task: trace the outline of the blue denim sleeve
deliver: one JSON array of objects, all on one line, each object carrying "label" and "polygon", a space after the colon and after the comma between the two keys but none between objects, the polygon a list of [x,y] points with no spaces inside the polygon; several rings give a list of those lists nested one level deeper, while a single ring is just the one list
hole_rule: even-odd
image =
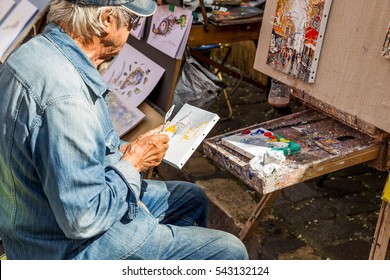
[{"label": "blue denim sleeve", "polygon": [[40,166],[39,174],[43,183],[43,188],[56,217],[57,222],[67,237],[76,239],[92,237],[107,230],[113,224],[121,219],[129,210],[129,200],[137,199],[137,192],[140,188],[141,180],[140,175],[130,163],[120,160],[121,155],[117,147],[107,147],[107,140],[112,132],[112,126],[102,122],[100,112],[83,98],[74,96],[66,97],[51,104],[47,107],[43,116],[41,125],[36,130],[37,135],[35,144],[36,166]]}]

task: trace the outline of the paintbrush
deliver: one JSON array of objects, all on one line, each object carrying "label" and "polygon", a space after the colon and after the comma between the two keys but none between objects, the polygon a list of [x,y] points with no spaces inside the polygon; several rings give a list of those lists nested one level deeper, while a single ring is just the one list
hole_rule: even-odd
[{"label": "paintbrush", "polygon": [[165,115],[164,122],[162,127],[159,133],[160,135],[163,132],[170,117],[171,116],[175,106],[175,105],[174,103]]},{"label": "paintbrush", "polygon": [[314,139],[309,135],[305,129],[296,127],[291,127],[294,129],[300,132],[305,134],[312,143],[316,145],[316,146],[329,153],[329,154],[336,155],[340,154],[340,151],[325,145],[318,141]]}]

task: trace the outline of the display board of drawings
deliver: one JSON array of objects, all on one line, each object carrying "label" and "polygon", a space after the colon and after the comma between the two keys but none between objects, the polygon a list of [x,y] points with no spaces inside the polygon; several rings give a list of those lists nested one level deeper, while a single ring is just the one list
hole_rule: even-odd
[{"label": "display board of drawings", "polygon": [[10,48],[13,43],[17,38],[27,24],[38,11],[38,8],[28,0],[23,0],[19,1],[15,0],[0,0],[0,57],[3,57]]},{"label": "display board of drawings", "polygon": [[[149,34],[147,39],[147,43],[162,52],[173,58],[181,59],[183,55],[188,38],[192,23],[192,11],[177,6],[169,5],[159,5],[155,14],[152,16]],[[145,32],[146,18],[139,18],[135,23],[130,34],[138,39],[142,39]]]}]

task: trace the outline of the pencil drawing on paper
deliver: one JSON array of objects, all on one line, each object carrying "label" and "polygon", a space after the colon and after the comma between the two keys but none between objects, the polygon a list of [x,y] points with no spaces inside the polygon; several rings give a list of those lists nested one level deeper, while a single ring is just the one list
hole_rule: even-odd
[{"label": "pencil drawing on paper", "polygon": [[271,40],[268,53],[267,64],[278,70],[304,81],[312,83],[315,77],[321,46],[331,2],[331,0],[278,0],[272,28]]}]

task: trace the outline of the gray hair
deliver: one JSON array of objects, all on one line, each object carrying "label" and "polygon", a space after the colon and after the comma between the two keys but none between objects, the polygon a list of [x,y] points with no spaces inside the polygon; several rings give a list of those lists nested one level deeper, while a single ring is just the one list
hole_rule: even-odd
[{"label": "gray hair", "polygon": [[105,26],[103,25],[101,16],[103,11],[108,8],[112,9],[112,13],[117,13],[117,27],[120,28],[126,25],[130,20],[136,17],[121,6],[99,6],[75,4],[64,0],[52,0],[47,17],[47,22],[54,22],[60,25],[68,31],[77,36],[79,39],[85,43],[91,42],[93,36],[101,36],[105,31]]}]

